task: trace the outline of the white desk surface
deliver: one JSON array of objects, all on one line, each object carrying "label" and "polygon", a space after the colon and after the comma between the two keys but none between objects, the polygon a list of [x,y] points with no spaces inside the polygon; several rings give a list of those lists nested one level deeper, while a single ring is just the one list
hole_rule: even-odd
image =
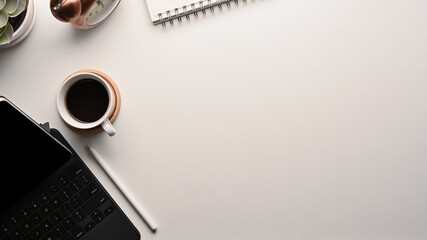
[{"label": "white desk surface", "polygon": [[[311,239],[427,239],[427,0],[332,0],[320,1],[250,0],[236,8],[215,12],[172,27],[152,26],[144,1],[123,1],[107,21],[95,29],[84,31],[75,29],[69,24],[59,22],[50,13],[47,0],[37,1],[36,23],[28,38],[16,47],[0,51],[0,95],[5,95],[38,122],[48,122],[61,131],[131,219],[146,240],[185,239]],[[104,72],[114,79],[122,93],[122,107],[115,125],[118,132],[113,138],[104,134],[83,134],[70,129],[61,120],[56,109],[56,95],[60,84],[67,75],[83,68],[93,68]],[[160,226],[158,232],[153,235],[83,148],[88,143],[97,149]]]}]

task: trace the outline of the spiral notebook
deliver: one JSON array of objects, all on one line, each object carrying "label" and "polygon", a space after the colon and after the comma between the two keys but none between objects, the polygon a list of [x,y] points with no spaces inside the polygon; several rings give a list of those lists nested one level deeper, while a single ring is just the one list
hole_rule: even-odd
[{"label": "spiral notebook", "polygon": [[238,0],[180,0],[146,0],[146,2],[152,21],[154,25],[161,24],[168,22],[173,23],[174,19],[180,21],[184,17],[188,19],[191,14],[196,14],[200,11],[204,13],[206,9],[210,9],[213,11],[214,7],[222,8],[222,3],[230,6],[230,2],[238,3]]}]

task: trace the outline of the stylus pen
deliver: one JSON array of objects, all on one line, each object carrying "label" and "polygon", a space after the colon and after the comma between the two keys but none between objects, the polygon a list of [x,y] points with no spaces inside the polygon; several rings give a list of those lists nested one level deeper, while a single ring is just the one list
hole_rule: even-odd
[{"label": "stylus pen", "polygon": [[116,186],[132,206],[137,212],[147,225],[148,225],[152,232],[156,232],[157,230],[157,226],[142,207],[138,204],[136,200],[126,189],[122,183],[113,172],[95,149],[88,145],[86,145],[87,150],[91,153],[94,158]]}]

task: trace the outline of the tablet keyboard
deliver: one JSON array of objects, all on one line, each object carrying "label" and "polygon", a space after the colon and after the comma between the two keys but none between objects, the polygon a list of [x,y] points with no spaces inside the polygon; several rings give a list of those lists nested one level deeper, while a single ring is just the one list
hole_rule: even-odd
[{"label": "tablet keyboard", "polygon": [[113,205],[97,182],[93,180],[89,173],[88,174],[80,164],[76,162],[65,170],[64,173],[55,178],[45,189],[38,191],[32,199],[21,205],[15,214],[4,216],[0,221],[0,240],[70,240],[79,239],[98,224],[105,220],[115,209]]}]

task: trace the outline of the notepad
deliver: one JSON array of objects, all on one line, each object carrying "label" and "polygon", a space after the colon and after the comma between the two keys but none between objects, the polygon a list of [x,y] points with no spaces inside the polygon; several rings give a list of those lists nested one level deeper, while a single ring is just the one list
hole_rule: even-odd
[{"label": "notepad", "polygon": [[160,24],[164,24],[165,22],[169,22],[173,23],[174,19],[180,21],[183,17],[188,19],[191,14],[197,15],[198,12],[204,12],[207,8],[212,10],[216,7],[222,8],[222,3],[230,6],[230,2],[234,2],[238,3],[238,0],[180,0],[146,0],[146,2],[152,21],[154,25]]}]

